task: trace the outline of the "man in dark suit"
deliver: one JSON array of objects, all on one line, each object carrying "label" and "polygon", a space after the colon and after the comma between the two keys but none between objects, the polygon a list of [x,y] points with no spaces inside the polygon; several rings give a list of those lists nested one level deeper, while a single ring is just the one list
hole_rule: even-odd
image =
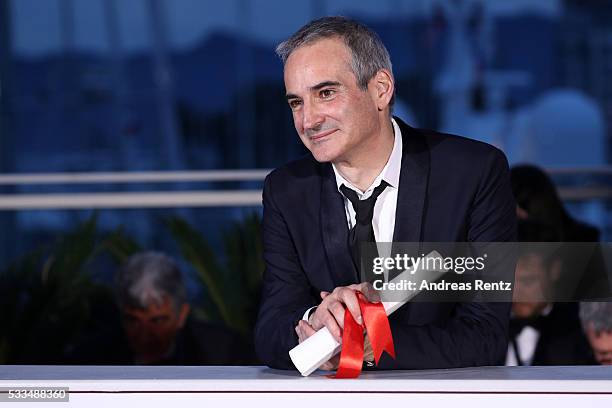
[{"label": "man in dark suit", "polygon": [[564,257],[563,251],[550,242],[558,242],[560,237],[556,228],[540,222],[524,219],[518,223],[518,241],[528,243],[522,246],[516,268],[516,283],[513,294],[514,298],[510,323],[510,342],[506,359],[506,365],[574,365],[593,364],[594,360],[587,340],[583,332],[578,315],[578,304],[574,302],[555,302],[555,288],[560,286],[561,273]]},{"label": "man in dark suit", "polygon": [[[341,17],[326,17],[309,23],[276,48],[283,61],[287,100],[292,111],[297,133],[311,154],[274,171],[266,178],[263,196],[264,211],[263,228],[265,270],[261,305],[255,333],[256,350],[260,359],[272,368],[294,368],[287,353],[290,349],[325,325],[336,338],[341,339],[345,307],[359,323],[361,318],[355,291],[362,290],[371,301],[376,295],[358,276],[355,249],[360,241],[446,242],[463,241],[497,242],[514,241],[516,232],[515,207],[510,186],[506,159],[500,151],[486,144],[455,136],[413,129],[391,114],[394,92],[394,81],[388,52],[376,34],[360,23]],[[413,303],[402,307],[389,318],[396,351],[396,360],[384,355],[377,367],[385,369],[435,368],[496,364],[503,361],[507,345],[509,303]],[[323,368],[334,368],[334,361],[329,361]]]},{"label": "man in dark suit", "polygon": [[117,315],[114,306],[101,317],[103,321],[66,353],[69,364],[156,365],[236,365],[253,363],[252,347],[235,333],[221,326],[200,320],[192,314],[181,272],[177,264],[171,257],[159,252],[148,251],[132,254],[116,273],[116,305],[120,319],[113,318]]}]

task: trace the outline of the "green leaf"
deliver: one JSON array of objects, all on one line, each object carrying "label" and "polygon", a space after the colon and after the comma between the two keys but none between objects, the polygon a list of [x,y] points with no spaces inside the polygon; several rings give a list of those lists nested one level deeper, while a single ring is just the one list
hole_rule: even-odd
[{"label": "green leaf", "polygon": [[233,294],[233,288],[227,280],[227,274],[219,262],[217,256],[202,235],[181,218],[174,217],[165,221],[179,248],[184,258],[192,264],[203,282],[226,325],[244,333],[248,329],[246,320],[232,300]]}]

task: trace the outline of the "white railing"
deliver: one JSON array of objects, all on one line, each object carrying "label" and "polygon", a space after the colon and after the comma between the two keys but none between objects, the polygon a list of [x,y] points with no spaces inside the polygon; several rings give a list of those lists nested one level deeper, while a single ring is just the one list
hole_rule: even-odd
[{"label": "white railing", "polygon": [[128,183],[156,183],[179,182],[201,182],[244,181],[263,180],[271,170],[265,169],[259,170],[221,170],[199,171],[161,171],[139,172],[100,172],[78,173],[29,173],[0,175],[0,185],[60,184]]},{"label": "white railing", "polygon": [[[90,193],[48,193],[34,194],[28,193],[0,194],[0,211],[21,210],[75,209],[90,208],[100,209],[105,208],[150,208],[244,206],[261,206],[261,190],[231,190],[211,191],[193,190],[189,191],[181,190]],[[271,170],[265,169],[251,170],[172,171],[132,172],[55,173],[6,174],[0,175],[0,186],[103,184],[152,183],[223,182],[262,181]],[[576,201],[595,199],[612,199],[612,186],[603,186],[563,187],[559,189],[562,199]],[[612,175],[612,166],[585,168],[561,168],[547,169],[551,175]]]},{"label": "white railing", "polygon": [[[90,208],[100,209],[105,208],[150,208],[244,206],[261,206],[261,190],[238,190],[204,191],[167,190],[161,191],[87,193],[52,193],[36,194],[24,193],[0,195],[0,211],[21,210],[73,209]],[[0,185],[13,185],[17,186],[32,185],[118,184],[133,183],[161,183],[262,181],[271,170],[250,170],[139,172],[56,173],[24,174],[8,174],[0,175]]]},{"label": "white railing", "polygon": [[0,210],[31,210],[54,209],[76,209],[89,208],[93,209],[114,208],[149,208],[200,207],[245,206],[257,206],[262,204],[261,190],[252,190],[244,191],[239,191],[184,191],[138,192],[93,193],[41,194],[28,194],[0,195]]}]

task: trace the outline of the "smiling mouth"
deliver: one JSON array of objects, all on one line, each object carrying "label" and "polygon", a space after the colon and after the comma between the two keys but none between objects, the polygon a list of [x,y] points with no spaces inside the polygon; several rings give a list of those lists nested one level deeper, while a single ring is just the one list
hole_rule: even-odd
[{"label": "smiling mouth", "polygon": [[321,141],[327,137],[328,136],[337,131],[337,129],[333,129],[328,131],[327,131],[317,134],[313,136],[310,136],[310,140],[315,143],[317,143]]}]

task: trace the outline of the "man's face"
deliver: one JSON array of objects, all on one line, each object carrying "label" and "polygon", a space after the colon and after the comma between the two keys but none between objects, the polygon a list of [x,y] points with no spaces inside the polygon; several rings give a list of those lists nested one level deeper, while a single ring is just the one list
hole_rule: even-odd
[{"label": "man's face", "polygon": [[338,38],[327,38],[298,48],[291,53],[285,64],[284,77],[288,102],[293,114],[294,124],[298,134],[304,144],[319,162],[335,162],[354,159],[361,154],[367,154],[367,141],[376,136],[380,132],[379,113],[375,100],[375,87],[371,84],[366,91],[359,88],[354,74],[351,68],[351,53],[342,40]]},{"label": "man's face", "polygon": [[553,272],[549,269],[559,267],[555,264],[548,266],[541,254],[528,254],[518,258],[515,274],[515,289],[513,295],[514,300],[512,306],[513,313],[516,317],[527,319],[537,317],[545,307],[549,304],[553,285]]},{"label": "man's face", "polygon": [[138,362],[146,364],[154,363],[164,359],[172,346],[178,332],[183,326],[189,310],[189,306],[184,304],[178,312],[170,299],[166,296],[161,304],[151,303],[146,309],[125,307],[122,309],[123,323],[130,346]]},{"label": "man's face", "polygon": [[594,354],[595,358],[599,364],[606,365],[612,365],[612,332],[602,332],[596,333],[593,329],[589,328],[586,332],[588,339]]}]

